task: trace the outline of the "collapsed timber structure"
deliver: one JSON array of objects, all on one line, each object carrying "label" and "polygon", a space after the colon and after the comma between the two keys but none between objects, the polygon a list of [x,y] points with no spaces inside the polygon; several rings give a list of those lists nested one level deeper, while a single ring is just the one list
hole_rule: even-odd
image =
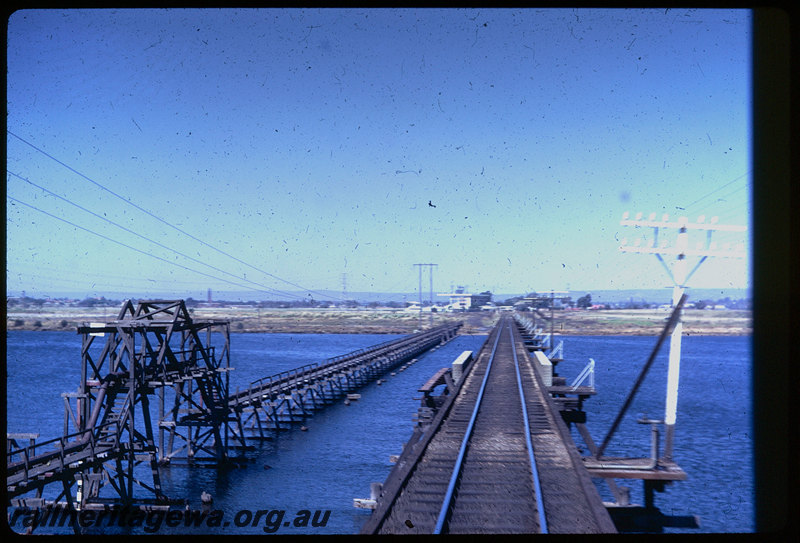
[{"label": "collapsed timber structure", "polygon": [[[106,508],[110,505],[166,509],[185,502],[168,498],[162,491],[160,466],[177,462],[218,466],[247,462],[242,452],[254,448],[247,440],[271,439],[275,435],[305,421],[313,412],[382,376],[386,372],[457,335],[461,323],[447,324],[254,381],[245,390],[230,392],[230,326],[227,320],[194,320],[183,300],[126,301],[115,321],[83,324],[76,331],[82,336],[80,384],[77,391],[63,394],[65,408],[63,436],[36,444],[36,434],[8,434],[7,491],[10,506],[35,509],[59,506],[69,511]],[[53,499],[44,498],[43,488],[60,483],[60,493]]]}]

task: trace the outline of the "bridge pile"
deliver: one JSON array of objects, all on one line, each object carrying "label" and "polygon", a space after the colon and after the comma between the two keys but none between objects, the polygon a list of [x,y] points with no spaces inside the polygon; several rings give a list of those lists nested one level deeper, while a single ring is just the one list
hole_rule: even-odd
[{"label": "bridge pile", "polygon": [[441,325],[422,332],[328,359],[324,362],[310,364],[255,381],[246,390],[238,391],[229,398],[230,410],[239,413],[249,438],[270,439],[274,432],[287,429],[293,424],[301,423],[315,411],[336,401],[422,353],[455,337],[461,323]]}]

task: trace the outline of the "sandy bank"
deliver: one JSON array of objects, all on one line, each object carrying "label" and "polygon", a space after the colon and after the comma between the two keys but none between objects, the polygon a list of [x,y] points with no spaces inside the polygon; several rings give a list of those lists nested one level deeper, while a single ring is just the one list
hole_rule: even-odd
[{"label": "sandy bank", "polygon": [[[235,333],[269,333],[408,334],[431,325],[455,321],[464,321],[463,333],[474,334],[486,333],[496,322],[498,314],[486,312],[449,314],[441,313],[430,314],[390,309],[356,309],[352,310],[328,309],[258,309],[254,307],[198,308],[190,311],[195,319],[225,319],[231,321],[231,331]],[[555,311],[554,333],[561,335],[658,335],[670,313],[662,310],[641,309],[637,310],[567,311]],[[75,331],[76,327],[86,322],[108,322],[116,319],[117,308],[87,308],[58,307],[50,309],[15,309],[7,314],[7,330]],[[735,310],[685,310],[684,315],[684,333],[688,335],[752,335],[751,311]],[[538,318],[537,323],[549,332],[551,327],[549,322]]]}]

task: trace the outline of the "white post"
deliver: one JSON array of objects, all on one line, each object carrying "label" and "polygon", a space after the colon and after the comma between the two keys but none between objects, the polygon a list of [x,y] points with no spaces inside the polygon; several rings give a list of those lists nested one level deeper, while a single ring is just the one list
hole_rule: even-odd
[{"label": "white post", "polygon": [[[710,241],[711,231],[743,232],[748,229],[743,226],[717,224],[718,218],[713,216],[709,223],[705,223],[705,216],[699,216],[696,223],[689,224],[687,217],[680,217],[677,222],[669,222],[669,216],[665,213],[659,222],[653,212],[647,219],[643,219],[643,214],[638,212],[632,220],[629,212],[624,212],[621,223],[622,226],[651,227],[655,228],[654,243],[653,247],[640,247],[639,241],[634,245],[627,245],[627,239],[623,239],[620,248],[623,252],[630,252],[655,254],[671,275],[674,283],[672,306],[676,307],[684,293],[686,283],[697,268],[709,256],[728,258],[742,258],[746,256],[743,244],[733,250],[717,250]],[[666,429],[664,459],[671,459],[673,450],[674,430],[676,419],[681,349],[682,325],[681,316],[679,315],[671,336],[667,382],[667,394],[664,420]],[[687,229],[708,230],[708,239],[706,248],[689,249]],[[659,228],[679,228],[675,248],[670,248],[665,244],[656,247]],[[677,254],[677,259],[672,273],[660,257],[664,254]],[[687,255],[702,257],[691,273],[687,274]]]},{"label": "white post", "polygon": [[[677,405],[681,352],[682,324],[680,313],[672,333],[670,344],[665,415],[665,425],[666,429],[664,458],[669,460],[672,456],[672,452],[677,409]],[[677,259],[674,269],[674,277],[675,283],[672,301],[673,307],[677,306],[684,292],[684,284],[686,279],[687,267],[685,252],[688,247],[687,218],[682,216],[679,220],[680,228],[675,247],[678,251]]]}]

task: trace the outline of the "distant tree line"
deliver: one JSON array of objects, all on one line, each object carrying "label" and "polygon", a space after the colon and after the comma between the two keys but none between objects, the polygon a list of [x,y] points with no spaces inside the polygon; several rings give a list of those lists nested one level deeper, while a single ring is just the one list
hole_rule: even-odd
[{"label": "distant tree line", "polygon": [[[657,307],[662,304],[647,301],[643,299],[612,303],[600,303],[593,301],[591,294],[587,293],[573,301],[571,297],[552,296],[547,293],[540,294],[533,292],[526,295],[507,299],[499,305],[512,306],[522,310],[543,309],[563,309],[576,308],[585,309],[589,308],[606,309],[647,309]],[[752,301],[748,299],[738,299],[734,300],[728,297],[715,300],[710,299],[693,301],[689,301],[689,308],[702,309],[723,307],[727,309],[742,310],[752,309]]]},{"label": "distant tree line", "polygon": [[108,306],[118,306],[122,304],[122,300],[108,299],[104,297],[97,298],[87,297],[81,300],[66,298],[34,298],[27,295],[22,297],[7,297],[7,307],[41,307],[48,303],[54,303],[62,305],[68,305],[81,307]]},{"label": "distant tree line", "polygon": [[[534,309],[559,309],[579,308],[586,309],[591,307],[606,308],[643,309],[656,307],[660,304],[639,300],[630,300],[622,302],[597,304],[593,301],[590,292],[574,300],[569,296],[552,296],[547,293],[540,294],[532,292],[526,295],[513,297],[497,304],[516,307],[523,310]],[[354,300],[337,301],[317,300],[310,296],[306,299],[286,301],[214,301],[213,305],[257,307],[266,309],[281,308],[324,308],[335,307],[356,308],[360,307],[373,308],[384,307],[401,309],[409,306],[408,302],[389,301],[383,302],[379,301],[361,302]],[[120,307],[124,301],[102,297],[87,297],[81,300],[65,298],[36,298],[28,296],[7,297],[7,308],[26,307],[42,308],[45,303],[83,307]],[[699,309],[724,307],[728,309],[745,310],[752,309],[752,301],[748,299],[733,299],[727,297],[716,300],[709,299],[690,301],[690,306]],[[478,310],[481,305],[491,302],[492,293],[487,291],[473,297],[471,310]],[[209,304],[189,297],[185,299],[187,308],[195,308]]]},{"label": "distant tree line", "polygon": [[[222,300],[213,302],[214,305],[237,306],[247,306],[267,309],[282,308],[318,308],[341,307],[351,308],[362,307],[377,308],[375,307],[405,308],[408,304],[394,301],[384,302],[374,301],[362,304],[355,300],[332,301],[324,300],[317,300],[310,297],[302,300],[280,301],[276,300],[258,301],[226,301]],[[208,303],[196,300],[190,297],[185,300],[187,307],[197,307]]]},{"label": "distant tree line", "polygon": [[538,293],[534,291],[526,295],[514,297],[507,299],[500,305],[534,309],[550,309],[551,305],[555,309],[560,309],[574,307],[578,304],[587,303],[586,307],[591,306],[591,295],[589,294],[583,297],[579,298],[577,302],[573,302],[572,297],[568,296],[555,296],[548,293]]}]

